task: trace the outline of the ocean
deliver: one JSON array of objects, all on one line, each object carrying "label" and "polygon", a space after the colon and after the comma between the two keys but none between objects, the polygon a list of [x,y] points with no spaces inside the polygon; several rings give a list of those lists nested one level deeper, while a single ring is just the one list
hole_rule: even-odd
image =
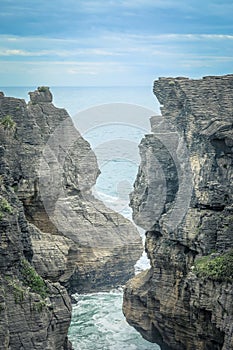
[{"label": "ocean", "polygon": [[[129,205],[129,194],[132,190],[140,161],[138,145],[145,134],[150,132],[149,118],[154,115],[159,114],[159,104],[152,92],[152,87],[142,86],[138,87],[55,87],[49,88],[53,94],[53,103],[58,107],[65,108],[73,119],[75,125],[82,135],[90,144],[96,155],[101,173],[93,190],[93,194],[100,199],[108,206],[130,219],[132,214]],[[161,348],[156,344],[152,344],[143,339],[135,329],[127,324],[122,312],[122,305],[123,291],[119,289],[104,293],[99,293],[80,295],[74,295],[78,302],[73,307],[72,320],[69,332],[69,337],[73,344],[75,350],[157,350]],[[22,98],[29,101],[28,92],[34,91],[36,87],[2,87],[0,90],[7,96]],[[145,252],[135,267],[135,273],[150,267]],[[144,232],[140,228],[140,234],[144,237]]]}]

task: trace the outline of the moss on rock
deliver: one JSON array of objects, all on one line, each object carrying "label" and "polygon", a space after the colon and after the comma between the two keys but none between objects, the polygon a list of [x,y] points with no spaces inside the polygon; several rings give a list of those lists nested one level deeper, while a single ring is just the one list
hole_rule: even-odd
[{"label": "moss on rock", "polygon": [[233,280],[233,249],[231,249],[231,250],[224,254],[217,256],[213,254],[206,256],[200,258],[196,260],[195,265],[195,270],[196,274],[200,277],[209,278],[213,280],[222,281],[228,281],[232,282]]}]

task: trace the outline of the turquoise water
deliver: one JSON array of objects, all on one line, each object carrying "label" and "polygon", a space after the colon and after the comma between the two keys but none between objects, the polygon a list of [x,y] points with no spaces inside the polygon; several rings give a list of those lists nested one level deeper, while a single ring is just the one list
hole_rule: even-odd
[{"label": "turquoise water", "polygon": [[133,328],[129,326],[125,320],[121,310],[122,304],[122,291],[115,290],[108,293],[100,293],[83,295],[77,296],[78,303],[73,307],[72,323],[69,332],[69,339],[71,340],[75,350],[157,350],[161,349],[158,345],[147,342]]},{"label": "turquoise water", "polygon": [[[131,210],[128,205],[129,201],[129,193],[132,189],[140,161],[138,145],[144,134],[150,132],[149,117],[158,112],[158,104],[150,89],[146,87],[79,88],[55,87],[51,88],[54,98],[54,104],[58,107],[66,108],[78,129],[90,143],[96,155],[101,172],[93,192],[97,197],[104,201],[106,205],[119,212],[130,219],[131,215]],[[78,303],[73,306],[72,320],[69,332],[69,336],[75,350],[160,350],[159,346],[148,342],[142,338],[138,332],[127,324],[122,312],[122,300],[123,294],[122,290],[115,290],[108,293],[100,293],[81,295],[76,295]],[[21,87],[15,88],[0,88],[6,95],[21,98],[28,100],[28,91],[32,91],[37,87]],[[149,267],[145,252],[135,268],[136,272]]]}]

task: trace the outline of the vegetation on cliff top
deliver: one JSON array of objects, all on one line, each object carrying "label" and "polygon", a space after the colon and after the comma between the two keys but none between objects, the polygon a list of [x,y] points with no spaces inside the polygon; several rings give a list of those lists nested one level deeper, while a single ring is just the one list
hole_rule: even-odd
[{"label": "vegetation on cliff top", "polygon": [[213,257],[213,254],[206,256],[200,258],[196,260],[195,265],[195,270],[196,274],[200,277],[209,278],[213,280],[216,280],[221,282],[226,281],[232,282],[233,280],[233,248],[226,253],[215,257]]},{"label": "vegetation on cliff top", "polygon": [[49,87],[45,86],[41,86],[36,89],[40,92],[45,92],[49,91]]}]

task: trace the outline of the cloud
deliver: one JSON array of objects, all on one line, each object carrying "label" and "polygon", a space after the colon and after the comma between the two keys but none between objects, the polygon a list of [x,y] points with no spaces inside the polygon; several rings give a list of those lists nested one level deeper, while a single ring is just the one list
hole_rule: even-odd
[{"label": "cloud", "polygon": [[[6,72],[14,78],[19,72],[23,72],[31,81],[44,78],[48,85],[63,83],[64,79],[71,79],[73,86],[76,79],[87,84],[93,84],[94,79],[102,85],[106,80],[115,82],[119,85],[121,81],[126,81],[128,76],[133,82],[138,76],[138,80],[157,75],[179,75],[186,74],[192,77],[197,72],[205,75],[223,73],[228,73],[232,70],[233,54],[233,35],[214,33],[210,34],[202,33],[171,33],[153,34],[153,32],[139,34],[133,31],[126,33],[115,30],[103,30],[94,34],[89,33],[82,36],[62,38],[43,36],[30,36],[0,35],[0,47],[1,75],[6,76],[3,81],[7,81]],[[23,73],[20,79],[24,79]],[[55,83],[49,83],[48,79]]]},{"label": "cloud", "polygon": [[119,64],[118,62],[111,62],[71,61],[67,62],[61,61],[30,61],[24,60],[19,62],[15,60],[13,61],[6,60],[1,62],[0,66],[1,82],[1,86],[31,86],[47,85],[50,86],[91,86],[95,85],[99,86],[101,80],[101,85],[107,86],[116,84],[116,82],[120,85],[123,81],[125,85],[130,82],[129,77],[129,73],[131,69],[131,66]]},{"label": "cloud", "polygon": [[[173,33],[152,35],[150,34],[140,34],[103,31],[94,37],[90,35],[83,38],[71,39],[60,39],[49,37],[35,37],[0,36],[0,40],[5,47],[0,48],[0,55],[5,56],[12,55],[17,56],[41,56],[52,55],[64,57],[67,56],[83,55],[98,56],[120,56],[127,52],[146,51],[153,47],[160,47],[168,44],[172,44],[188,42],[212,42],[227,42],[233,40],[233,35],[219,34],[188,34]],[[27,50],[29,46],[31,50]]]},{"label": "cloud", "polygon": [[70,74],[80,75],[81,74],[92,75],[96,75],[104,73],[104,74],[114,72],[114,73],[119,72],[123,72],[125,69],[125,67],[118,64],[119,63],[113,62],[108,62],[107,64],[104,62],[75,62],[77,63],[72,63],[71,67],[68,68],[67,71]]},{"label": "cloud", "polygon": [[17,49],[2,49],[4,50],[0,50],[0,56],[25,56],[28,54],[25,51]]},{"label": "cloud", "polygon": [[233,4],[231,0],[229,1],[231,2],[223,1],[217,3],[215,2],[210,3],[209,6],[209,13],[215,15],[220,16],[224,16],[224,17],[228,14],[232,14],[233,10]]},{"label": "cloud", "polygon": [[50,50],[32,51],[28,51],[20,49],[0,49],[0,56],[16,56],[21,57],[19,56],[30,57],[37,57],[42,56],[46,57],[49,56],[56,57],[54,56],[70,58],[74,56],[86,56],[90,55],[95,56],[119,56],[123,55],[123,53],[107,50],[103,48],[86,48],[74,50],[75,49],[70,48],[69,50],[58,50],[60,49],[54,50]]},{"label": "cloud", "polygon": [[120,9],[124,8],[133,9],[145,8],[170,9],[174,8],[185,9],[190,9],[192,8],[186,1],[182,0],[175,0],[177,1],[169,0],[133,0],[135,1],[129,0],[116,0],[118,1],[110,0],[80,0],[80,4],[82,8],[90,12],[99,11],[104,11],[117,8]]},{"label": "cloud", "polygon": [[128,40],[147,43],[149,42],[152,43],[168,41],[172,41],[173,42],[178,41],[182,41],[213,40],[233,40],[233,35],[219,34],[191,34],[187,33],[187,34],[174,33],[158,34],[154,35],[148,34],[119,34],[119,33],[115,35],[113,33],[112,38],[112,39],[118,41],[124,40]]},{"label": "cloud", "polygon": [[233,49],[231,43],[233,39],[233,35],[213,34],[180,34],[174,33],[153,35],[112,33],[105,31],[98,35],[94,38],[90,37],[66,40],[46,37],[20,37],[4,36],[0,37],[4,47],[0,48],[0,59],[1,63],[6,57],[10,60],[8,61],[17,60],[25,67],[27,60],[29,65],[37,66],[37,72],[44,66],[58,65],[67,67],[63,74],[74,75],[96,75],[100,76],[114,71],[123,72],[137,70],[143,72],[154,69],[178,66],[191,67],[194,61],[197,62],[192,66],[203,65],[212,67],[221,62],[227,68],[232,63]]},{"label": "cloud", "polygon": [[0,49],[0,56],[22,56],[27,57],[36,56],[40,56],[47,55],[47,53],[46,51],[34,52],[27,51],[19,49]]},{"label": "cloud", "polygon": [[179,8],[184,9],[191,8],[187,1],[177,0],[176,1],[170,0],[133,0],[135,1],[127,0],[121,0],[119,1],[120,5],[131,8],[146,7],[152,8],[169,9]]}]

